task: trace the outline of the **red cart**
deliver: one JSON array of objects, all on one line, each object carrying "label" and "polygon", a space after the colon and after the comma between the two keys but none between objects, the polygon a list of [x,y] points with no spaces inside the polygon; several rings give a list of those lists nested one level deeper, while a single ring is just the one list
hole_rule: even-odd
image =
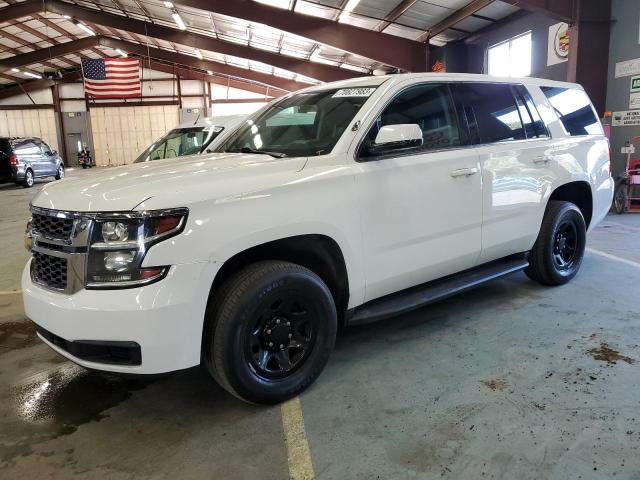
[{"label": "red cart", "polygon": [[616,188],[614,198],[614,209],[619,214],[626,212],[640,212],[640,160],[635,153],[635,145],[640,145],[640,136],[634,136],[626,144],[627,156],[626,169],[619,177],[616,183]]}]

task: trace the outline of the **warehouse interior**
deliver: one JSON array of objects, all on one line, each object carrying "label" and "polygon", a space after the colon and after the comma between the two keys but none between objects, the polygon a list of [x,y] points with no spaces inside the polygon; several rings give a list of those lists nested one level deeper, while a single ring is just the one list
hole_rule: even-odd
[{"label": "warehouse interior", "polygon": [[[11,182],[0,185],[0,479],[39,478],[390,479],[479,478],[566,479],[640,479],[640,376],[640,317],[637,292],[640,284],[640,213],[610,213],[589,235],[582,270],[573,282],[555,290],[538,286],[519,272],[399,317],[340,331],[329,365],[317,382],[292,402],[268,407],[243,403],[210,380],[202,366],[166,375],[142,376],[115,375],[77,366],[41,342],[22,305],[21,276],[31,254],[23,245],[31,200],[53,180],[36,178],[32,189]],[[612,178],[624,178],[635,137],[640,135],[640,69],[640,1],[623,0],[0,0],[0,138],[38,137],[62,158],[66,179],[88,179],[101,172],[132,164],[149,146],[178,125],[219,117],[250,115],[300,89],[348,79],[421,72],[538,78],[581,84],[592,101],[609,140]],[[140,94],[130,98],[98,98],[86,95],[83,66],[87,60],[137,58],[140,66]],[[95,168],[81,169],[80,157],[88,149]]]}]

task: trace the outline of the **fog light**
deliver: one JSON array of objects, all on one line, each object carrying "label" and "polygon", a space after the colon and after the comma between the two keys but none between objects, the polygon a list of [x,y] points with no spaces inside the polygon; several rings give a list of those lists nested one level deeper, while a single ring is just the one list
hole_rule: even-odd
[{"label": "fog light", "polygon": [[127,271],[134,260],[136,255],[136,251],[131,251],[127,252],[111,252],[105,253],[104,258],[104,265],[106,270],[110,271],[119,272]]},{"label": "fog light", "polygon": [[106,222],[102,224],[102,234],[104,242],[116,241],[123,242],[129,239],[128,229],[126,225],[120,222]]}]

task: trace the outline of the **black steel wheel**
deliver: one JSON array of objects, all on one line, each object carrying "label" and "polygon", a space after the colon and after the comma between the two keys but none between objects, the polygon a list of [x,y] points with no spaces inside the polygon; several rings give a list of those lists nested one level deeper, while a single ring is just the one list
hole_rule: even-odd
[{"label": "black steel wheel", "polygon": [[315,273],[299,265],[278,261],[265,261],[250,265],[233,276],[217,291],[209,305],[203,336],[203,361],[212,375],[226,390],[247,402],[269,404],[281,402],[300,393],[314,381],[324,368],[334,345],[337,327],[336,309],[330,290]]},{"label": "black steel wheel", "polygon": [[27,169],[25,173],[25,177],[23,181],[23,187],[28,188],[32,187],[34,183],[34,175],[32,170],[31,169]]},{"label": "black steel wheel", "polygon": [[550,201],[546,211],[538,237],[529,256],[530,266],[524,271],[529,277],[545,285],[562,285],[571,280],[579,271],[584,255],[586,244],[586,227],[583,215],[578,207],[573,203],[561,201]]},{"label": "black steel wheel", "polygon": [[622,183],[618,185],[615,191],[614,200],[614,211],[618,214],[622,214],[626,211],[627,201],[627,187],[626,183]]}]

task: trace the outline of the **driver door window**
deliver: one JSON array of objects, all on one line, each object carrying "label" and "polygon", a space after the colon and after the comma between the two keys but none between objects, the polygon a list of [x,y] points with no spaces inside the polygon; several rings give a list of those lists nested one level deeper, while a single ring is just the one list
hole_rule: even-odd
[{"label": "driver door window", "polygon": [[413,153],[439,150],[447,148],[457,147],[463,144],[458,125],[456,113],[448,85],[444,84],[426,84],[411,87],[397,95],[376,120],[363,143],[363,149],[360,156],[367,156],[366,147],[373,145],[380,129],[384,126],[403,124],[417,124],[423,132],[423,143],[421,147],[417,147],[401,153]]}]

